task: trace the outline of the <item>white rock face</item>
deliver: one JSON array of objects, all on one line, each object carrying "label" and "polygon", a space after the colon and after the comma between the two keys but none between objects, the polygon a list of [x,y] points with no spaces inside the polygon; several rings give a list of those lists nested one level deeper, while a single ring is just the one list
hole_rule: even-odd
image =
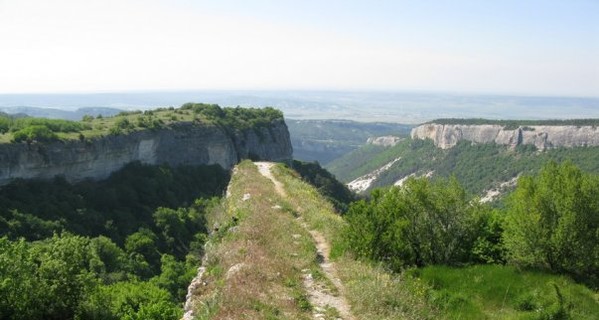
[{"label": "white rock face", "polygon": [[347,187],[351,190],[359,193],[363,192],[368,189],[375,180],[384,172],[390,169],[395,163],[402,158],[396,158],[382,167],[374,171],[363,176],[359,177],[352,181],[347,184]]},{"label": "white rock face", "polygon": [[504,126],[498,125],[445,125],[432,123],[421,125],[411,130],[411,137],[414,139],[431,139],[437,147],[444,149],[453,148],[459,141],[464,140],[476,143],[493,143],[512,146],[521,145],[533,145],[542,150],[550,148],[563,147],[599,146],[599,128],[591,126],[533,126],[519,127],[515,129],[504,129]]},{"label": "white rock face", "polygon": [[381,136],[379,137],[372,137],[367,139],[367,144],[377,145],[381,146],[388,147],[394,146],[401,141],[401,138],[396,136]]}]

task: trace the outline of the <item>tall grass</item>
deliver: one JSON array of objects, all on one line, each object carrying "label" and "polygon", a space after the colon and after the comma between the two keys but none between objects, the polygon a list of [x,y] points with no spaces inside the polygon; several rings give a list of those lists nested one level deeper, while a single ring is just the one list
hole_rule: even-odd
[{"label": "tall grass", "polygon": [[444,318],[451,319],[587,319],[599,319],[599,295],[583,285],[577,284],[567,277],[532,271],[520,271],[513,267],[498,265],[477,265],[463,268],[457,268],[442,266],[433,266],[411,271],[411,274],[418,277],[433,288],[429,294],[429,300],[444,313]]}]

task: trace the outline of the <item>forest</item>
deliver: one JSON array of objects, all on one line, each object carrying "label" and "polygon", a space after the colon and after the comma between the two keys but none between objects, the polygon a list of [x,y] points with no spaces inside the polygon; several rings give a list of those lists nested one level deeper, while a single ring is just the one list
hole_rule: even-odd
[{"label": "forest", "polygon": [[71,184],[59,177],[51,181],[18,180],[0,189],[0,294],[0,319],[180,319],[188,283],[195,276],[207,234],[204,214],[216,206],[228,183],[229,174],[219,166],[176,167],[158,166],[131,163],[104,181],[87,181]]}]

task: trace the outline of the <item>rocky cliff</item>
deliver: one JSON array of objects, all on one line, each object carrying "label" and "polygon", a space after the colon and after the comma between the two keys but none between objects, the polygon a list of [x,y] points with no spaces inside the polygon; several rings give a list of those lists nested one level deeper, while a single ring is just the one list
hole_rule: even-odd
[{"label": "rocky cliff", "polygon": [[275,161],[283,161],[292,159],[292,149],[288,130],[284,120],[275,120],[267,127],[252,128],[240,131],[219,126],[186,122],[180,122],[161,129],[138,131],[123,135],[113,135],[87,141],[60,141],[49,143],[22,143],[0,144],[0,185],[6,184],[11,180],[17,178],[34,178],[49,179],[58,175],[63,176],[69,181],[78,181],[86,178],[103,179],[133,160],[149,164],[189,165],[218,164],[227,170],[245,158]]},{"label": "rocky cliff", "polygon": [[482,125],[439,124],[433,123],[424,124],[412,129],[411,134],[412,139],[432,139],[435,145],[440,148],[445,149],[451,148],[462,140],[470,141],[474,143],[493,143],[512,146],[523,145],[533,145],[542,150],[549,148],[564,147],[593,146],[599,146],[599,127],[591,126],[556,125],[543,125],[521,126],[514,129],[508,128],[504,126],[494,124]]}]

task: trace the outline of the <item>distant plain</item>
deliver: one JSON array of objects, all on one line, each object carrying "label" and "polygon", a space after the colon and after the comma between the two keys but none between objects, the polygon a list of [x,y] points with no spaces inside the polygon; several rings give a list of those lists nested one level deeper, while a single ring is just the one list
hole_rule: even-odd
[{"label": "distant plain", "polygon": [[[378,121],[411,124],[416,124],[440,118],[525,119],[529,120],[548,119],[599,118],[599,97],[556,97],[420,92],[315,91],[172,91],[170,92],[133,92],[111,93],[69,94],[20,94],[0,95],[0,110],[9,113],[21,112],[36,116],[36,108],[50,108],[75,112],[78,108],[112,108],[126,110],[143,110],[158,107],[178,106],[187,102],[216,103],[223,106],[261,107],[271,106],[282,110],[288,119],[341,119],[368,122]],[[62,113],[45,110],[42,116],[63,118],[69,116]],[[79,112],[72,117],[81,117]]]}]

